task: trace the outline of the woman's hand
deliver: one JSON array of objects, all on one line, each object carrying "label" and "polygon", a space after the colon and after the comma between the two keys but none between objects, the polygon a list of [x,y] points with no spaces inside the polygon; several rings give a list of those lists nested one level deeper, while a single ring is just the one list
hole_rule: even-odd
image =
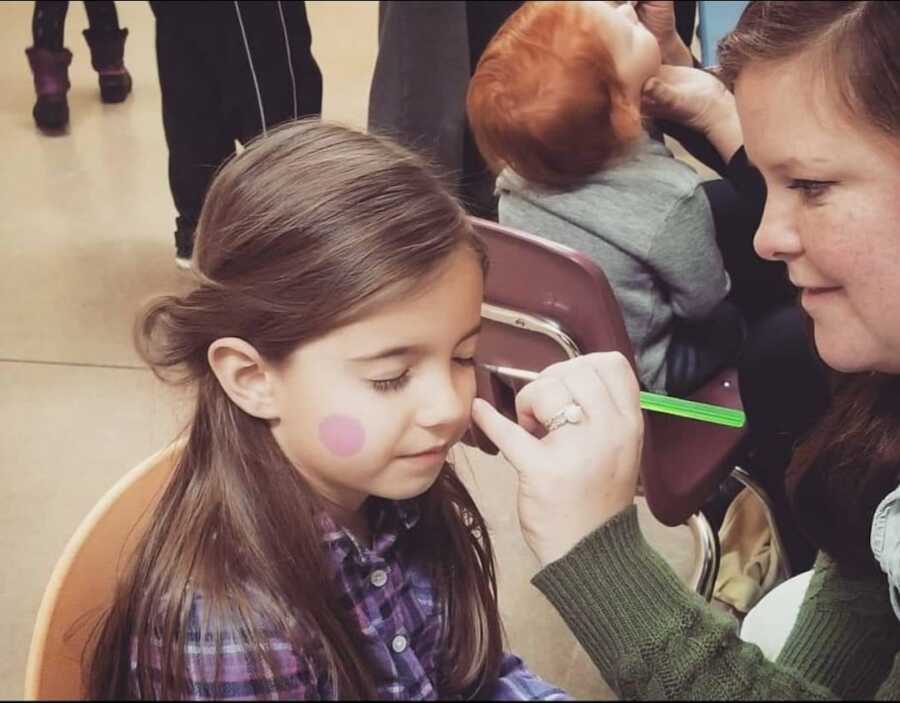
[{"label": "woman's hand", "polygon": [[[544,566],[560,558],[585,536],[633,503],[639,470],[643,435],[643,418],[639,405],[639,386],[629,362],[620,353],[595,353],[550,366],[535,380],[522,389],[515,400],[519,425],[511,422],[483,400],[475,399],[472,418],[518,472],[518,510],[521,527],[527,543]],[[567,423],[547,433],[544,424],[573,402],[581,406],[583,417],[577,424]]]},{"label": "woman's hand", "polygon": [[727,162],[743,143],[742,132],[733,95],[716,76],[706,70],[677,66],[662,66],[658,75],[647,80],[643,87],[641,108],[643,113],[652,117],[666,119],[681,123],[704,134]]},{"label": "woman's hand", "polygon": [[662,62],[666,64],[689,66],[693,65],[691,52],[681,39],[677,32],[674,11],[674,6],[672,0],[643,0],[635,4],[635,11],[642,24],[653,34],[659,44]]}]

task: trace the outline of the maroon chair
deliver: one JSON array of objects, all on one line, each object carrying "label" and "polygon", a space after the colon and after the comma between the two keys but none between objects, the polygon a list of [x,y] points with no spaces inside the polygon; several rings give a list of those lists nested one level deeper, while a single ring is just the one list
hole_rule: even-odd
[{"label": "maroon chair", "polygon": [[[589,257],[562,245],[485,220],[471,219],[488,252],[490,263],[486,283],[478,361],[495,370],[477,369],[478,393],[509,418],[515,419],[514,397],[529,375],[563,359],[597,351],[619,351],[635,366],[634,354],[617,300],[603,272]],[[687,522],[698,533],[704,552],[705,572],[698,577],[698,590],[709,598],[718,566],[718,541],[699,509],[734,468],[733,460],[747,431],[645,411],[645,441],[640,487],[653,514],[663,523],[672,526]],[[689,397],[693,400],[742,409],[736,370],[727,368]],[[497,449],[476,429],[468,442],[493,455]],[[735,476],[746,485],[753,484],[742,471]],[[768,508],[767,496],[760,494]],[[761,494],[759,486],[750,487]]]}]

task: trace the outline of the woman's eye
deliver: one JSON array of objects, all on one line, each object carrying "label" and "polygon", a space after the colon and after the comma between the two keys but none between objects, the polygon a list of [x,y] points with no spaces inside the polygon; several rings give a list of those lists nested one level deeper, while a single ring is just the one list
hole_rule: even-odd
[{"label": "woman's eye", "polygon": [[394,378],[381,380],[373,380],[371,383],[374,389],[379,392],[388,392],[400,390],[409,382],[409,371],[407,370],[402,373],[401,375]]},{"label": "woman's eye", "polygon": [[791,181],[788,189],[800,191],[804,199],[809,200],[814,200],[822,196],[826,191],[834,182],[832,181],[818,181],[810,180],[796,179]]},{"label": "woman's eye", "polygon": [[474,367],[476,362],[474,357],[454,357],[454,361],[459,364],[465,366]]}]

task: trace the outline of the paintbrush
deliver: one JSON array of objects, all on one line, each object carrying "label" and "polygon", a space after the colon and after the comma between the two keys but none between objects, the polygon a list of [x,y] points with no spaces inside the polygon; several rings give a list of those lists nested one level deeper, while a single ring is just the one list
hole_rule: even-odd
[{"label": "paintbrush", "polygon": [[[677,398],[662,394],[643,391],[640,394],[640,407],[649,411],[673,415],[689,419],[737,428],[743,427],[746,422],[746,417],[743,411],[710,404]],[[539,376],[537,372],[497,366],[489,364],[479,363],[480,367],[492,373],[502,376],[528,381],[534,380]]]}]

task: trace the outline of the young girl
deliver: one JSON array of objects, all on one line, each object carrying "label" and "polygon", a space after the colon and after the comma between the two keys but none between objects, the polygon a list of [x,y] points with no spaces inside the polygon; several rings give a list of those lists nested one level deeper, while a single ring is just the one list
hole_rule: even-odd
[{"label": "young girl", "polygon": [[467,428],[475,387],[473,357],[478,337],[485,257],[462,210],[420,160],[390,141],[324,123],[304,121],[275,130],[225,165],[213,182],[202,211],[194,263],[202,282],[186,297],[163,297],[150,306],[137,325],[140,351],[158,375],[176,368],[197,388],[196,408],[186,447],[97,638],[88,690],[91,698],[357,698],[426,699],[476,696],[503,699],[565,699],[566,695],[535,677],[514,657],[503,654],[491,542],[483,518],[445,457]]},{"label": "young girl", "polygon": [[640,23],[630,3],[616,8],[605,2],[528,2],[509,19],[484,52],[469,87],[467,112],[478,146],[496,174],[500,221],[585,252],[600,265],[615,291],[636,355],[640,379],[647,388],[683,395],[699,385],[736,356],[741,339],[741,321],[729,303],[722,303],[730,286],[717,245],[710,207],[697,174],[643,129],[639,108],[642,85],[660,69],[660,51],[655,37]]}]

